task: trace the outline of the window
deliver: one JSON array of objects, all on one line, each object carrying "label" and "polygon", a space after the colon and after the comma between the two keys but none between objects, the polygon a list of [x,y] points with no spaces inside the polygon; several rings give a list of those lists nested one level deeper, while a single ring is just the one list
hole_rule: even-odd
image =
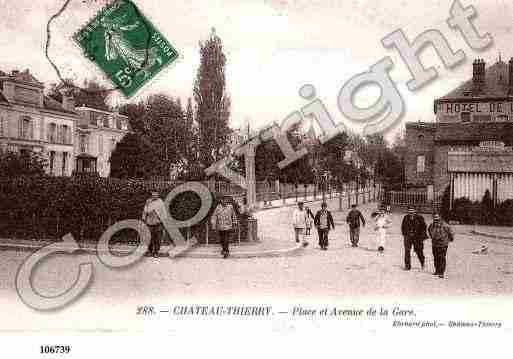
[{"label": "window", "polygon": [[111,145],[110,152],[113,152],[115,148],[116,144],[116,142],[115,138],[112,138],[111,141]]},{"label": "window", "polygon": [[63,125],[59,125],[57,129],[58,131],[57,135],[57,139],[58,143],[64,143],[64,130]]},{"label": "window", "polygon": [[121,118],[117,117],[116,120],[116,128],[118,129],[122,129],[122,123]]},{"label": "window", "polygon": [[62,155],[62,175],[65,176],[67,175],[67,170],[68,158],[68,154],[67,152],[63,152]]},{"label": "window", "polygon": [[81,153],[86,153],[88,148],[87,147],[87,137],[85,134],[81,134],[79,138],[79,149]]},{"label": "window", "polygon": [[55,143],[56,141],[56,137],[57,127],[55,123],[51,123],[49,124],[48,133],[48,141],[52,143]]},{"label": "window", "polygon": [[30,118],[28,117],[23,117],[20,122],[20,138],[25,139],[31,139],[32,137],[32,122]]},{"label": "window", "polygon": [[471,116],[470,112],[461,112],[461,121],[464,122],[470,122],[471,120]]},{"label": "window", "polygon": [[496,117],[496,121],[508,121],[508,116],[506,115],[499,115]]},{"label": "window", "polygon": [[0,137],[4,136],[4,128],[3,117],[0,117]]},{"label": "window", "polygon": [[103,137],[104,136],[100,135],[98,137],[98,153],[101,155],[103,152]]},{"label": "window", "polygon": [[418,155],[417,158],[417,173],[421,173],[425,172],[425,156],[423,155]]},{"label": "window", "polygon": [[54,151],[50,151],[50,161],[49,165],[50,169],[50,174],[53,174],[54,169],[55,157],[55,153]]},{"label": "window", "polygon": [[108,127],[106,128],[110,127],[109,124],[109,118],[107,116],[103,116],[103,127]]},{"label": "window", "polygon": [[63,125],[63,143],[66,144],[71,144],[71,130],[70,126],[66,125]]}]

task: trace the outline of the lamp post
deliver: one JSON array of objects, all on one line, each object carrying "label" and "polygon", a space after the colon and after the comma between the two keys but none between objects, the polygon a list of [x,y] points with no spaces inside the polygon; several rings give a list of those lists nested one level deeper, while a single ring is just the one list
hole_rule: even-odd
[{"label": "lamp post", "polygon": [[324,203],[326,198],[326,194],[327,176],[328,175],[327,171],[325,171],[322,176],[321,178],[322,184],[321,182],[322,190],[322,200]]}]

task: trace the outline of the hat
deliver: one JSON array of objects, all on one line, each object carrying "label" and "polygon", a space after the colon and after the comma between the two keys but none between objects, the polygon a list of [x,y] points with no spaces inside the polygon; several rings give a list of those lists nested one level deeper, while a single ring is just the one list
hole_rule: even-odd
[{"label": "hat", "polygon": [[440,219],[440,215],[438,213],[434,213],[433,215],[433,219]]},{"label": "hat", "polygon": [[152,191],[151,194],[152,197],[159,197],[160,195],[160,193],[156,191]]},{"label": "hat", "polygon": [[408,206],[408,212],[415,212],[415,208],[412,206]]}]

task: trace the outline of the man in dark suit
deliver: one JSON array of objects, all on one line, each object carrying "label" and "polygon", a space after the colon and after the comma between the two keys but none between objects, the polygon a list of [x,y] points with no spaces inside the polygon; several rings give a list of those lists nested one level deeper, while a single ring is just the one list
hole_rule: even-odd
[{"label": "man in dark suit", "polygon": [[423,252],[424,246],[424,240],[427,239],[426,224],[423,216],[417,214],[414,207],[408,207],[408,214],[403,219],[401,227],[402,233],[404,240],[404,250],[405,248],[404,259],[405,265],[404,270],[411,270],[411,248],[413,248],[420,262],[422,270],[424,269],[425,261],[425,257]]},{"label": "man in dark suit", "polygon": [[327,205],[324,201],[321,206],[321,210],[317,212],[314,219],[314,223],[318,231],[319,241],[319,245],[322,250],[327,250],[328,244],[328,236],[329,230],[335,228],[333,218],[330,211],[327,210]]},{"label": "man in dark suit", "polygon": [[353,248],[358,246],[360,230],[360,222],[365,227],[365,220],[361,212],[356,208],[356,204],[353,204],[351,209],[346,218],[346,222],[348,223],[350,232],[350,240]]}]

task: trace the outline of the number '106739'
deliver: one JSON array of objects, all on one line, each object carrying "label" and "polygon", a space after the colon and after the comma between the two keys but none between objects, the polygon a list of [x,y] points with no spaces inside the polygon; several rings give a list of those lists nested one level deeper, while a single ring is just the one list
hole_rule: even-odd
[{"label": "number '106739'", "polygon": [[40,346],[40,353],[43,354],[68,354],[71,350],[71,346],[65,345],[44,345]]}]

